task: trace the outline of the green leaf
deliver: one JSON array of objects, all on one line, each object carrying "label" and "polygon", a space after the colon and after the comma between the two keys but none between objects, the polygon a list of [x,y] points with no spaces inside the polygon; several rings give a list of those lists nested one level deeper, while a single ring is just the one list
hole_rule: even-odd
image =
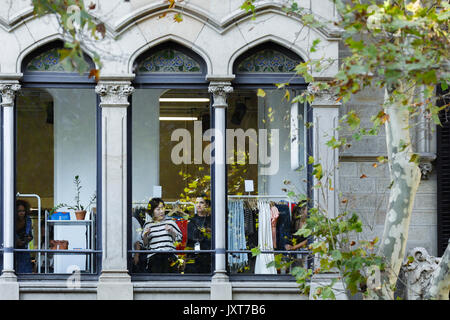
[{"label": "green leaf", "polygon": [[332,250],[331,253],[331,257],[335,260],[340,260],[342,259],[342,255],[340,251],[338,250]]},{"label": "green leaf", "polygon": [[259,247],[256,247],[251,249],[252,257],[259,256],[257,255],[261,254],[261,251]]}]

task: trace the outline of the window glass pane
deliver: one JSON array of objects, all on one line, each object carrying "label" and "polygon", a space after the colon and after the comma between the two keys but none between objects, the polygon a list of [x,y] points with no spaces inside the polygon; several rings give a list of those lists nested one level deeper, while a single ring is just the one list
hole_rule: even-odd
[{"label": "window glass pane", "polygon": [[[228,250],[235,251],[250,250],[257,247],[265,251],[286,251],[304,240],[292,236],[299,227],[293,211],[293,204],[297,197],[289,196],[290,192],[306,194],[307,188],[307,178],[305,165],[306,151],[306,138],[304,126],[304,106],[289,101],[296,94],[291,90],[286,95],[286,90],[265,90],[265,96],[257,95],[256,90],[236,90],[228,99],[229,106],[227,110],[227,155],[228,177]],[[253,258],[251,253],[233,252],[228,255],[228,267],[232,273],[267,274],[287,273],[289,268],[266,267],[275,258],[275,254],[261,254]],[[299,256],[291,256],[283,255],[283,261],[291,259],[298,260]]]},{"label": "window glass pane", "polygon": [[[97,205],[96,194],[97,169],[96,120],[96,95],[93,89],[74,89],[48,88],[46,89],[23,89],[17,97],[16,110],[16,188],[17,194],[15,228],[15,249],[82,250],[96,249],[96,209]],[[19,273],[70,273],[74,272],[87,273],[95,273],[95,258],[93,254],[66,254],[16,251],[15,269]],[[85,211],[84,218],[78,217],[76,211]]]},{"label": "window glass pane", "polygon": [[[133,94],[132,107],[132,187],[131,249],[138,250],[158,251],[152,252],[133,253],[129,255],[131,269],[132,273],[211,273],[211,253],[201,253],[201,250],[210,250],[212,232],[210,202],[210,158],[207,151],[211,149],[207,134],[210,125],[209,96],[206,90],[187,90],[139,89]],[[198,253],[171,252],[177,250],[181,251],[199,249]],[[160,198],[164,203],[157,199],[149,207],[149,200],[153,198]]]}]

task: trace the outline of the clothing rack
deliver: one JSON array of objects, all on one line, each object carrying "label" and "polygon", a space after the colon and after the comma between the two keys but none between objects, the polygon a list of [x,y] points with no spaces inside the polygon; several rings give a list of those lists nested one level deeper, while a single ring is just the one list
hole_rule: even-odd
[{"label": "clothing rack", "polygon": [[[195,205],[195,203],[191,202],[187,202],[178,200],[176,201],[164,201],[164,204],[168,204],[173,206],[174,205],[184,205],[189,204],[194,206],[194,211],[196,215],[197,213],[197,209]],[[148,204],[148,202],[132,202],[132,205],[145,205],[145,208]],[[148,216],[147,212],[146,214],[146,218]]]},{"label": "clothing rack", "polygon": [[285,195],[228,195],[228,198],[267,198],[288,199],[289,206],[289,211],[292,216],[291,202],[292,202],[289,196]]}]

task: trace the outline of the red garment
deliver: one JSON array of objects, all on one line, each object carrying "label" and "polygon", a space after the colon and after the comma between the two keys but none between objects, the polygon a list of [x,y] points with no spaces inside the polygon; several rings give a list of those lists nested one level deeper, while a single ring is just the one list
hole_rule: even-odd
[{"label": "red garment", "polygon": [[176,246],[176,250],[184,250],[186,246],[187,240],[187,230],[188,220],[182,219],[178,220],[177,218],[175,221],[177,224],[179,228],[182,233],[182,239],[180,243]]},{"label": "red garment", "polygon": [[276,248],[276,230],[277,220],[279,216],[279,212],[276,206],[272,206],[270,210],[271,210],[271,222],[272,232],[273,248]]}]

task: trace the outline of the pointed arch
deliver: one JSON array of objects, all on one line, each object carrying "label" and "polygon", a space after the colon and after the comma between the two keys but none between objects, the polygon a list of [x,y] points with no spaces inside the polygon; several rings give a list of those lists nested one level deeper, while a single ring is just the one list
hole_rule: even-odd
[{"label": "pointed arch", "polygon": [[304,79],[299,77],[293,78],[295,74],[295,66],[304,61],[301,54],[297,53],[301,50],[292,51],[292,46],[289,47],[280,43],[279,41],[275,41],[271,36],[254,42],[236,51],[231,57],[229,64],[229,72],[236,76],[234,83],[259,83],[272,82],[270,83],[290,82],[294,81],[297,84],[304,84]]},{"label": "pointed arch", "polygon": [[[88,79],[88,73],[81,75],[75,70],[66,64],[61,62],[61,57],[58,49],[62,49],[64,47],[64,43],[58,34],[53,37],[48,38],[36,43],[26,50],[22,51],[18,58],[17,64],[17,68],[23,75],[22,81],[30,83],[37,82],[52,82],[95,83],[94,79]],[[91,57],[88,54],[84,53],[84,60],[90,70],[97,67]]]},{"label": "pointed arch", "polygon": [[169,83],[173,84],[177,83],[181,84],[186,83],[206,83],[206,75],[211,64],[206,55],[202,52],[200,54],[192,49],[192,45],[187,46],[177,41],[172,37],[167,37],[165,41],[160,41],[152,46],[146,45],[135,52],[131,57],[129,64],[130,73],[136,73],[135,82],[140,83],[150,83],[154,84]]}]

